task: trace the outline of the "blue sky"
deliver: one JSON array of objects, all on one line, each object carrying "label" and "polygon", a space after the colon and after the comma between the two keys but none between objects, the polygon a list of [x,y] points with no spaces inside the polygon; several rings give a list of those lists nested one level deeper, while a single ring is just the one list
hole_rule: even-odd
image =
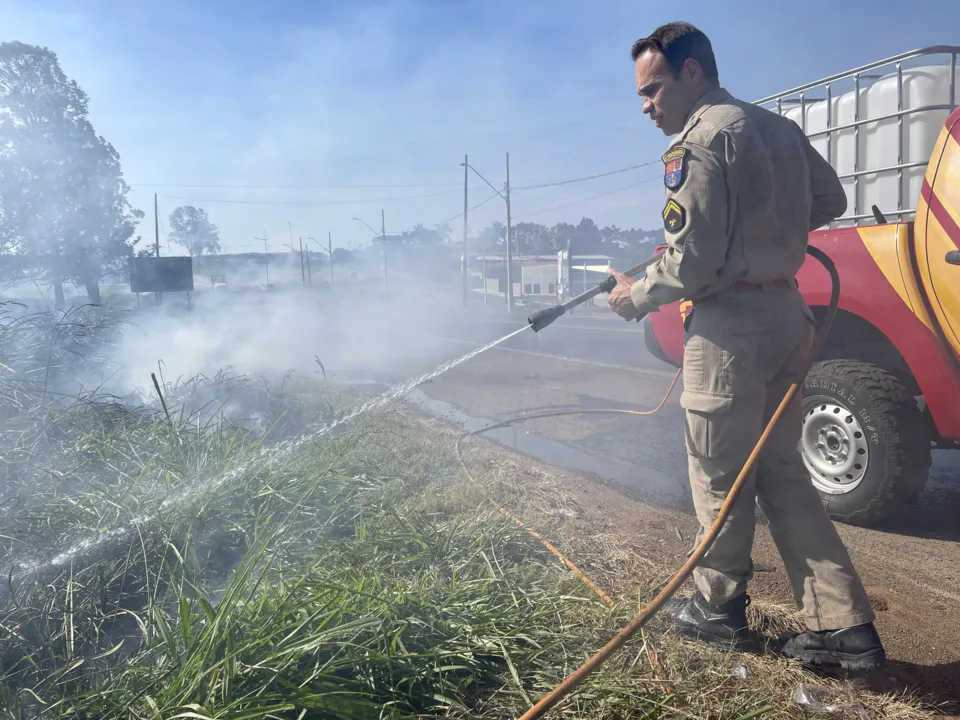
[{"label": "blue sky", "polygon": [[[636,0],[517,0],[394,0],[385,2],[308,0],[5,0],[0,3],[4,39],[47,45],[58,54],[63,69],[90,94],[91,121],[119,151],[134,203],[147,214],[140,232],[153,240],[153,192],[158,193],[162,230],[170,213],[179,203],[203,206],[221,229],[224,250],[263,249],[255,239],[266,231],[273,251],[300,235],[324,240],[331,230],[335,247],[368,240],[371,233],[353,219],[354,215],[377,228],[384,208],[388,233],[445,220],[462,211],[463,155],[499,189],[505,177],[505,152],[510,151],[512,185],[521,186],[591,175],[659,159],[668,140],[642,115],[634,84],[629,45],[662,22],[684,18],[707,32],[715,45],[723,86],[746,101],[917,47],[960,41],[947,30],[960,28],[960,1],[903,2],[838,0],[653,3]],[[586,182],[513,193],[514,220],[577,222],[586,214],[602,225],[658,227],[663,191],[657,165]],[[497,197],[469,215],[472,233],[504,215],[504,202]],[[475,175],[470,181],[470,206],[493,194]],[[418,185],[422,187],[333,188],[329,185]],[[462,219],[450,223],[459,238]]]}]

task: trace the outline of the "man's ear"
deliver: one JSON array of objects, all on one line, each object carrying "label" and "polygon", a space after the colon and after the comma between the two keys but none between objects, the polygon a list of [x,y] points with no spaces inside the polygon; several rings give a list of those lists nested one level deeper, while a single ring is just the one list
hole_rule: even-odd
[{"label": "man's ear", "polygon": [[684,63],[681,69],[681,74],[685,76],[691,83],[696,83],[703,79],[703,70],[697,61],[692,58],[687,58]]}]

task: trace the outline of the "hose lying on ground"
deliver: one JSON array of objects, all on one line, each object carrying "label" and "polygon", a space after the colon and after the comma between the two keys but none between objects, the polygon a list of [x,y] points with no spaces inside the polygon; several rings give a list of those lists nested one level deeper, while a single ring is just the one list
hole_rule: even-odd
[{"label": "hose lying on ground", "polygon": [[[715,520],[693,552],[649,604],[625,627],[621,630],[603,647],[519,718],[519,720],[534,720],[541,717],[570,694],[643,627],[683,584],[713,544],[726,521],[757,461],[774,427],[794,399],[807,372],[820,351],[835,317],[839,300],[839,276],[833,261],[819,248],[808,246],[807,253],[816,259],[829,273],[831,280],[831,296],[826,312],[819,326],[804,367],[804,373],[790,386],[770,419],[732,486]],[[540,417],[597,412],[617,412],[610,410],[579,410],[537,413],[501,422],[464,435],[457,441],[457,455],[463,463],[459,442],[464,437],[521,421]],[[501,512],[537,537],[573,571],[607,602],[609,598],[553,546],[500,507]],[[650,415],[659,411],[664,405],[679,377],[679,371],[660,405],[652,411],[618,410],[624,414]]]},{"label": "hose lying on ground", "polygon": [[[527,414],[520,417],[508,419],[465,434],[458,437],[455,448],[458,459],[465,474],[472,482],[477,483],[467,468],[462,453],[462,441],[467,437],[532,419],[589,413],[624,414],[643,416],[653,415],[661,410],[670,396],[681,374],[678,370],[661,402],[654,410],[640,411],[621,409],[600,409],[549,411]],[[499,512],[537,539],[566,566],[570,569],[573,574],[592,590],[610,607],[614,604],[613,600],[587,576],[568,558],[538,533],[504,508],[491,500]]]}]

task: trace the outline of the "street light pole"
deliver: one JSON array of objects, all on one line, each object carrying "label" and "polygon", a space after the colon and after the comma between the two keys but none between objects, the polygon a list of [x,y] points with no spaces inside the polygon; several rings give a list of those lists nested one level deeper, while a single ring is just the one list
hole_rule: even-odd
[{"label": "street light pole", "polygon": [[513,308],[512,277],[511,269],[512,261],[512,254],[510,229],[511,221],[509,191],[509,153],[507,153],[507,182],[505,187],[506,195],[497,189],[471,165],[467,163],[466,158],[462,165],[466,168],[470,169],[505,201],[507,210],[506,239],[506,255],[507,259],[505,271],[506,285],[507,285],[505,295],[508,312],[512,312]]},{"label": "street light pole", "polygon": [[385,219],[384,210],[381,208],[381,227],[382,247],[384,282],[384,298],[385,302],[388,301],[388,267],[387,246],[385,234]]},{"label": "street light pole", "polygon": [[258,240],[262,240],[264,243],[265,264],[266,270],[266,284],[268,291],[270,283],[269,276],[269,267],[268,240],[266,230],[264,230],[264,238],[259,238],[255,237],[252,239]]},{"label": "street light pole", "polygon": [[509,153],[506,153],[506,183],[505,187],[506,193],[506,256],[507,304],[508,312],[512,311],[513,307],[512,259],[511,216],[510,189],[509,162]]},{"label": "street light pole", "polygon": [[464,203],[463,226],[463,243],[462,266],[462,304],[465,308],[468,303],[468,201],[468,158],[465,153],[464,162]]},{"label": "street light pole", "polygon": [[303,241],[302,237],[299,238],[300,252],[301,271],[302,279],[302,283],[303,287],[306,287],[306,277],[305,264],[303,250]]},{"label": "street light pole", "polygon": [[[311,266],[309,246],[308,244],[306,247],[306,262],[307,280],[308,284],[312,286],[312,279]],[[306,238],[309,240],[312,238]]]},{"label": "street light pole", "polygon": [[332,232],[328,230],[328,251],[330,267],[329,269],[330,273],[330,277],[331,291],[333,290],[334,278],[333,256],[332,251]]},{"label": "street light pole", "polygon": [[[382,252],[384,276],[384,298],[386,302],[388,299],[388,286],[387,269],[386,248],[384,210],[381,210],[381,234]],[[373,228],[359,217],[354,217],[353,219],[361,223],[373,232],[376,237],[377,232]]]}]

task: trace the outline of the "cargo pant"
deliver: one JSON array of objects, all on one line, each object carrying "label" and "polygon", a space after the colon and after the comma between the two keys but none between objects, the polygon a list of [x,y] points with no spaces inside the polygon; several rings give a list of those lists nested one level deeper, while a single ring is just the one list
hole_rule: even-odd
[{"label": "cargo pant", "polygon": [[[681,405],[685,409],[688,462],[693,501],[701,527],[697,544],[715,519],[726,496],[791,383],[800,376],[815,333],[814,318],[798,290],[771,289],[760,291],[724,292],[696,304],[686,326]],[[809,628],[815,631],[837,629],[874,621],[873,609],[847,551],[810,480],[801,455],[802,387],[773,430],[722,531],[693,574],[696,586],[709,602],[717,606],[744,592],[753,572],[751,553],[755,528],[755,503],[760,506],[787,571],[798,607],[802,609]]]}]

